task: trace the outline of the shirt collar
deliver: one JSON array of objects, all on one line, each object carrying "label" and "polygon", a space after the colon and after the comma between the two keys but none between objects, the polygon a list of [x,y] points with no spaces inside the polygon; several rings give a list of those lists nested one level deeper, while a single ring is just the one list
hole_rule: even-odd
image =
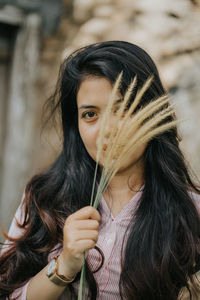
[{"label": "shirt collar", "polygon": [[114,220],[119,221],[126,220],[130,221],[133,215],[139,200],[141,197],[144,186],[144,184],[141,188],[130,200],[123,208],[119,213],[118,215],[114,217],[103,196],[101,197],[99,205],[99,210],[101,215],[102,221],[108,220],[108,217]]}]

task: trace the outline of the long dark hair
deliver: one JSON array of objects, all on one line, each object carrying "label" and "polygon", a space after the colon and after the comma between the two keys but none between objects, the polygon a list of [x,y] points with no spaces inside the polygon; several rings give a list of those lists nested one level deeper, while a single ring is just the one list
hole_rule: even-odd
[{"label": "long dark hair", "polygon": [[[72,53],[63,63],[60,70],[60,74],[55,93],[47,102],[51,107],[53,113],[60,109],[63,133],[63,147],[61,153],[52,165],[44,172],[33,177],[26,186],[24,203],[25,214],[24,221],[21,226],[24,230],[20,237],[12,240],[12,246],[0,257],[0,275],[2,279],[0,285],[0,294],[2,299],[24,283],[27,279],[35,275],[47,264],[47,257],[50,251],[57,245],[62,245],[62,229],[67,216],[84,206],[88,205],[91,193],[95,163],[87,153],[78,131],[76,97],[81,81],[88,75],[104,77],[113,83],[123,69],[123,77],[120,89],[121,94],[123,95],[134,76],[137,76],[137,87],[133,93],[132,98],[148,77],[153,76],[153,82],[143,97],[141,105],[153,100],[165,93],[156,66],[148,54],[136,45],[120,41],[110,41],[87,46]],[[189,289],[188,280],[200,267],[199,243],[200,231],[200,220],[190,192],[200,193],[198,189],[192,181],[185,164],[183,156],[179,148],[179,142],[176,128],[175,128],[156,137],[149,142],[144,155],[145,165],[145,186],[138,207],[130,225],[131,229],[122,257],[122,271],[120,279],[120,294],[122,299],[135,300],[176,300],[180,290],[184,285]],[[88,267],[87,276],[91,299],[96,299],[97,293],[97,285]]]}]

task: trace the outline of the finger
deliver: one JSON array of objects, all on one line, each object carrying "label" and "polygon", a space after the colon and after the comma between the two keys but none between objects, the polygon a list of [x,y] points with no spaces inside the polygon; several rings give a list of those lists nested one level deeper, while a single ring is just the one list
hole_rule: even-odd
[{"label": "finger", "polygon": [[98,231],[94,230],[80,230],[82,231],[78,231],[76,234],[76,236],[75,240],[77,241],[82,240],[86,240],[90,239],[96,242],[97,242],[98,238]]},{"label": "finger", "polygon": [[79,240],[76,244],[77,254],[75,254],[75,257],[81,255],[86,251],[90,249],[94,248],[96,243],[92,240],[88,239],[89,240]]},{"label": "finger", "polygon": [[68,219],[73,220],[84,220],[91,219],[95,220],[100,221],[100,215],[98,211],[94,208],[91,206],[88,206],[84,207],[79,210],[68,217]]},{"label": "finger", "polygon": [[88,229],[98,230],[99,228],[99,222],[97,220],[89,219],[87,220],[78,220],[74,221],[74,227],[75,229],[84,230],[90,230]]}]

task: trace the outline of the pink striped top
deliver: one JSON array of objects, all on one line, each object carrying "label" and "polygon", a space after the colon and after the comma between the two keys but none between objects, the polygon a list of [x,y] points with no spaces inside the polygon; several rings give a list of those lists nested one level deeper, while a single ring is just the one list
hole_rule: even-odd
[{"label": "pink striped top", "polygon": [[[96,245],[101,249],[104,255],[104,264],[98,271],[93,274],[98,284],[99,292],[97,298],[99,300],[120,300],[119,291],[119,282],[121,270],[121,251],[123,242],[128,236],[127,228],[136,208],[137,203],[141,196],[142,191],[138,191],[133,197],[124,207],[116,217],[113,216],[104,198],[101,198],[99,209],[101,217],[99,232],[99,237]],[[101,257],[98,251],[94,247],[94,249],[89,250],[87,260],[92,270],[96,270],[101,262]],[[20,221],[23,217],[22,203],[17,211],[10,228],[9,235],[17,237],[22,231],[17,227],[15,218]],[[17,300],[26,300],[26,292],[30,279],[25,285],[14,292],[13,296],[18,296]],[[59,298],[59,300],[70,299],[68,288],[66,288],[62,295]],[[200,196],[193,194],[194,201],[198,209],[200,210]],[[49,261],[61,251],[55,250],[49,254],[48,261]],[[74,284],[75,290],[78,290],[79,282]]]}]

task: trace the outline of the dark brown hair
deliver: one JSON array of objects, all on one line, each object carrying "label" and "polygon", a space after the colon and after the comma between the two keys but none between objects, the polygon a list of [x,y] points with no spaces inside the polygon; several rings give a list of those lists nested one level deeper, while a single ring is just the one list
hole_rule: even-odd
[{"label": "dark brown hair", "polygon": [[[156,67],[152,60],[146,52],[137,46],[126,42],[113,41],[94,44],[76,51],[66,59],[61,67],[60,75],[55,93],[48,102],[52,108],[53,113],[60,108],[63,131],[63,147],[59,156],[46,171],[33,177],[26,186],[24,203],[25,215],[23,225],[24,233],[18,238],[12,240],[12,247],[0,257],[0,299],[4,299],[31,277],[38,273],[47,263],[47,257],[52,248],[58,244],[62,245],[62,229],[67,216],[84,206],[88,205],[91,193],[95,163],[87,153],[78,131],[76,97],[80,83],[86,75],[103,76],[113,83],[123,69],[123,77],[120,91],[123,96],[132,79],[137,76],[138,84],[132,95],[133,100],[136,92],[152,74],[154,78],[153,83],[143,97],[141,105],[151,101],[165,93]],[[199,243],[200,233],[200,220],[189,190],[200,193],[198,189],[192,181],[185,164],[183,156],[179,148],[179,144],[176,127],[156,137],[149,142],[144,155],[145,163],[145,186],[136,212],[130,224],[131,230],[122,257],[122,271],[120,279],[120,294],[122,299],[135,300],[176,300],[180,290],[184,285],[190,290],[188,280],[200,267]],[[91,272],[87,269],[87,277],[92,299],[96,299],[98,289]]]}]

